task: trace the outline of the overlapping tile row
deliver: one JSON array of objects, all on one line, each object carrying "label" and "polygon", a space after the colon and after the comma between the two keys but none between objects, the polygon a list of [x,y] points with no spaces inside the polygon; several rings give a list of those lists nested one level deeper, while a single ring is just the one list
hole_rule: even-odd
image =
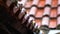
[{"label": "overlapping tile row", "polygon": [[38,1],[34,0],[27,0],[26,5],[25,3],[24,7],[26,10],[27,14],[25,15],[33,15],[35,17],[30,17],[29,21],[30,23],[30,21],[35,19],[36,23],[40,26],[42,25],[46,25],[50,28],[56,28],[58,24],[59,26],[60,22],[59,19],[60,21],[60,0],[36,0]]},{"label": "overlapping tile row", "polygon": [[[29,0],[31,1],[28,0],[25,5],[25,8],[30,8],[34,5],[35,5],[40,8],[41,7],[45,7],[46,5],[50,5],[52,7],[58,7],[59,4],[60,6],[60,0],[36,0],[38,1],[34,0]],[[38,4],[37,5],[37,3],[38,3]]]},{"label": "overlapping tile row", "polygon": [[[30,4],[29,4],[30,7],[28,8],[28,5],[27,5],[25,3],[26,7],[25,8],[28,8],[27,10],[29,9],[29,11],[27,11],[31,13],[31,12],[35,12],[36,14],[35,14],[35,17],[40,17],[36,15],[41,14],[40,18],[42,16],[43,17],[44,15],[48,15],[49,17],[53,18],[53,17],[57,17],[59,15],[60,10],[59,10],[60,8],[59,8],[59,0],[50,0],[48,1],[48,0],[37,0],[36,2],[35,0],[31,0],[32,2],[31,2],[32,3],[31,6],[30,6]],[[38,6],[40,4],[40,2],[42,2],[42,1],[46,3],[43,4],[44,5],[43,7],[41,6],[40,8]],[[31,8],[36,7],[37,10],[36,10],[36,13],[34,9]],[[40,11],[41,13],[39,13]],[[34,3],[36,3],[34,4]],[[30,11],[32,11],[30,12]],[[30,1],[29,2],[30,2]],[[41,3],[42,4],[42,3]],[[57,4],[56,4],[57,3]]]}]

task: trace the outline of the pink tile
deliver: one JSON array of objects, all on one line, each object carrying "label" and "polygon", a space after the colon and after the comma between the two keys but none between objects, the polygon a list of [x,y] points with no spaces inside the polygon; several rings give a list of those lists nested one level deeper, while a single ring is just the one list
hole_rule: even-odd
[{"label": "pink tile", "polygon": [[57,9],[57,14],[60,15],[60,5]]},{"label": "pink tile", "polygon": [[33,5],[38,5],[39,1],[40,0],[35,1],[37,0],[33,0],[32,6]]},{"label": "pink tile", "polygon": [[56,17],[57,17],[57,10],[55,9],[51,9],[50,16],[51,18]]},{"label": "pink tile", "polygon": [[35,20],[39,27],[43,24],[41,24],[42,22],[42,20],[40,19],[35,19]]},{"label": "pink tile", "polygon": [[38,4],[38,7],[44,7],[45,5],[45,0],[40,0]]},{"label": "pink tile", "polygon": [[50,19],[49,28],[55,28],[57,26],[57,22],[56,19]]},{"label": "pink tile", "polygon": [[43,15],[50,15],[51,8],[50,7],[46,7],[45,6]]},{"label": "pink tile", "polygon": [[42,25],[47,25],[48,26],[49,25],[49,21],[50,21],[49,17],[43,17],[42,20]]},{"label": "pink tile", "polygon": [[52,0],[52,7],[57,7],[58,0]]},{"label": "pink tile", "polygon": [[60,16],[58,17],[57,18],[57,25],[59,25],[60,23]]},{"label": "pink tile", "polygon": [[38,9],[35,15],[35,17],[39,18],[37,17],[41,18],[43,15],[44,9]]}]

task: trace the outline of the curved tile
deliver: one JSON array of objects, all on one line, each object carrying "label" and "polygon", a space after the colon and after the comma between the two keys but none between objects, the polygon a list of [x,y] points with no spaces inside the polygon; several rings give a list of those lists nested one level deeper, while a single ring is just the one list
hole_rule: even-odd
[{"label": "curved tile", "polygon": [[49,28],[56,28],[57,24],[57,20],[55,19],[50,19]]},{"label": "curved tile", "polygon": [[37,10],[37,8],[35,7],[30,8],[32,9],[28,9],[26,10],[27,14],[25,16],[26,19],[29,15],[35,15],[35,14]]},{"label": "curved tile", "polygon": [[50,15],[51,8],[50,7],[46,7],[45,6],[43,15]]},{"label": "curved tile", "polygon": [[48,27],[50,19],[49,17],[43,17],[42,20],[42,25],[47,25]]},{"label": "curved tile", "polygon": [[57,7],[58,0],[52,0],[52,5],[50,6],[54,7]]},{"label": "curved tile", "polygon": [[60,23],[60,16],[58,17],[57,18],[57,25],[59,25]]},{"label": "curved tile", "polygon": [[[27,1],[25,5],[26,8],[31,8],[31,9],[28,9],[26,11],[28,15],[32,14],[32,15],[35,15],[36,18],[41,18],[41,19],[36,19],[35,21],[36,21],[37,25],[41,26],[41,25],[49,25],[49,28],[55,28],[57,25],[60,24],[60,21],[59,20],[60,20],[60,17],[57,17],[57,15],[59,15],[60,14],[60,6],[58,8],[54,8],[54,7],[57,7],[57,4],[59,5],[60,4],[60,0],[37,0],[37,1],[36,0],[33,0],[33,1]],[[41,9],[39,8],[38,10],[36,7],[33,6],[33,7],[31,7],[32,5],[37,5],[38,7],[43,7],[43,9]],[[50,4],[49,5],[51,5],[53,8],[52,9],[51,8],[44,5]],[[49,15],[50,16],[50,18],[52,18],[52,19],[49,19],[49,17],[46,17],[47,16],[43,17],[44,15]],[[30,19],[33,19],[33,18],[30,18]],[[57,18],[57,19],[54,19],[54,18]],[[48,24],[48,23],[50,23]],[[51,3],[52,3],[52,4]],[[43,17],[43,18],[42,17]]]},{"label": "curved tile", "polygon": [[42,24],[40,23],[42,23],[42,19],[35,19],[35,20],[38,25],[39,28]]},{"label": "curved tile", "polygon": [[40,0],[35,1],[37,0],[33,0],[32,6],[33,5],[38,5],[39,1]]},{"label": "curved tile", "polygon": [[31,15],[35,15],[35,14],[37,10],[37,8],[36,7],[32,7],[30,10],[29,14]]},{"label": "curved tile", "polygon": [[52,1],[53,0],[45,0],[45,4],[48,5],[46,4],[51,5]]},{"label": "curved tile", "polygon": [[58,0],[58,5],[60,5],[60,0]]},{"label": "curved tile", "polygon": [[38,7],[44,7],[45,5],[45,0],[40,0],[38,4]]},{"label": "curved tile", "polygon": [[57,9],[51,9],[50,16],[50,18],[56,18],[57,16]]},{"label": "curved tile", "polygon": [[38,9],[35,15],[35,17],[39,18],[43,17],[43,15],[44,9]]},{"label": "curved tile", "polygon": [[57,14],[60,15],[60,5],[57,9]]}]

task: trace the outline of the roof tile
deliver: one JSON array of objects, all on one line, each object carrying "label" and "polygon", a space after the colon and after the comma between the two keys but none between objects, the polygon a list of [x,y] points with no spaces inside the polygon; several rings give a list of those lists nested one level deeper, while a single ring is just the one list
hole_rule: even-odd
[{"label": "roof tile", "polygon": [[50,16],[52,19],[53,17],[56,18],[57,16],[57,9],[51,9]]},{"label": "roof tile", "polygon": [[[60,24],[60,21],[59,21],[60,20],[60,17],[57,17],[58,15],[60,15],[60,0],[38,0],[36,1],[36,0],[33,0],[33,1],[28,1],[28,2],[26,2],[25,8],[30,8],[25,11],[28,12],[28,14],[34,15],[35,16],[35,18],[41,18],[41,19],[35,19],[36,23],[40,24],[39,26],[41,25],[49,25],[48,27],[50,28],[55,28],[57,25]],[[36,6],[32,6],[32,5],[36,5]],[[48,15],[49,17],[45,16]],[[49,5],[48,7],[47,5]],[[52,6],[50,7],[50,6]],[[59,6],[58,6],[59,5]],[[44,16],[44,17],[43,17]],[[57,19],[56,19],[57,18]]]},{"label": "roof tile", "polygon": [[52,1],[53,0],[45,0],[45,4],[51,5]]},{"label": "roof tile", "polygon": [[35,17],[39,18],[40,16],[40,18],[44,16],[43,15],[44,9],[38,9],[35,15]]},{"label": "roof tile", "polygon": [[60,0],[58,0],[58,5],[60,5]]},{"label": "roof tile", "polygon": [[40,0],[35,1],[37,0],[33,0],[32,6],[33,5],[38,5],[39,1]]},{"label": "roof tile", "polygon": [[50,21],[49,17],[43,17],[42,20],[42,25],[47,25],[48,27],[49,23],[49,19]]},{"label": "roof tile", "polygon": [[38,7],[44,7],[45,5],[45,0],[43,1],[40,0],[38,4]]},{"label": "roof tile", "polygon": [[57,9],[57,13],[59,16],[60,12],[60,5]]},{"label": "roof tile", "polygon": [[58,0],[52,0],[52,7],[57,7]]},{"label": "roof tile", "polygon": [[58,17],[57,18],[57,25],[59,25],[60,23],[60,16]]},{"label": "roof tile", "polygon": [[50,19],[49,28],[56,28],[57,24],[57,23],[56,19]]},{"label": "roof tile", "polygon": [[35,19],[35,20],[39,27],[40,26],[42,25],[42,19]]},{"label": "roof tile", "polygon": [[32,7],[30,10],[29,14],[34,15],[35,15],[35,14],[37,10],[37,8],[36,7]]},{"label": "roof tile", "polygon": [[50,7],[46,7],[45,6],[43,15],[50,15],[50,12],[51,8]]}]

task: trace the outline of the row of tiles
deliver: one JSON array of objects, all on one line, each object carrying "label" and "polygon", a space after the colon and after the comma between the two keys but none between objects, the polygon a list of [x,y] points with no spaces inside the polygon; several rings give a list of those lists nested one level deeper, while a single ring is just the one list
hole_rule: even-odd
[{"label": "row of tiles", "polygon": [[[60,25],[60,16],[57,17],[56,16],[57,16],[56,12],[57,13],[56,9],[52,9],[51,14],[50,15],[52,16],[50,17],[49,17],[46,16],[40,19],[36,19],[35,20],[38,25],[39,26],[44,25],[48,25],[50,29],[51,28],[55,28],[59,23]],[[37,9],[37,10],[35,14],[36,17],[39,18],[37,17],[41,18],[39,17],[43,16],[43,12],[44,14],[43,9]],[[35,10],[34,9],[32,13],[34,13]],[[20,18],[22,14],[25,14],[23,13],[19,16]],[[31,19],[35,19],[34,18],[35,17],[31,18]],[[48,10],[49,14],[50,12]],[[53,18],[50,18],[52,17],[53,17]],[[55,19],[54,17],[56,17]],[[27,9],[27,11],[28,11],[28,10]],[[46,12],[46,11],[45,10],[45,12]],[[28,14],[29,14],[29,13],[28,12]],[[59,12],[59,14],[60,14],[60,13]]]},{"label": "row of tiles", "polygon": [[46,25],[50,28],[56,28],[58,24],[59,26],[60,22],[60,19],[59,18],[57,19],[51,19],[44,17],[46,18],[39,19],[35,19],[35,21],[39,28],[41,25]]},{"label": "row of tiles", "polygon": [[[55,28],[60,23],[59,19],[60,20],[60,18],[59,17],[57,17],[60,14],[60,7],[57,6],[60,5],[60,3],[59,3],[60,0],[41,0],[41,1],[37,0],[37,1],[35,0],[37,3],[34,3],[33,1],[26,2],[25,8],[29,8],[32,7],[33,5],[36,5],[37,7],[45,7],[44,9],[33,9],[33,8],[29,9],[27,11],[29,11],[30,13],[35,13],[35,17],[38,17],[39,18],[41,17],[42,19],[36,19],[35,21],[36,21],[37,24],[38,24],[38,26],[41,26],[41,25],[48,25],[49,26],[49,28]],[[58,7],[58,8],[51,9],[50,7],[45,7],[45,5],[49,4],[48,5],[51,5],[52,7]],[[49,19],[49,17],[43,17],[44,15],[49,15],[50,16],[50,18],[52,18],[53,17],[54,18],[54,17],[58,19]],[[30,11],[31,11],[31,12]],[[43,17],[43,18],[42,17]]]},{"label": "row of tiles", "polygon": [[[47,15],[51,17],[57,17],[60,14],[60,6],[56,8],[53,8],[51,9],[52,8],[47,6],[47,7],[44,8],[42,9],[38,9],[34,6],[31,9],[27,9],[26,12],[30,14],[34,14],[35,15],[35,17],[41,17],[45,15]],[[46,1],[46,3],[45,4],[51,4],[52,1],[55,3],[52,3],[52,4],[56,4],[56,1],[58,4],[60,4],[60,2],[59,2],[60,0],[41,0],[41,1],[44,1],[45,2]],[[40,2],[40,0],[38,0],[36,1],[36,0],[31,0],[29,1],[31,3],[30,1],[32,1],[32,4],[34,4],[37,5],[38,3],[40,4],[39,2]],[[30,4],[28,4],[30,6]],[[25,3],[25,0],[24,0]],[[26,3],[28,3],[26,2]],[[26,1],[27,1],[27,0]],[[58,1],[58,2],[57,1]],[[55,5],[54,5],[55,6]],[[27,7],[28,7],[28,6]]]},{"label": "row of tiles", "polygon": [[[46,16],[40,19],[35,19],[36,22],[38,24],[38,26],[41,26],[41,25],[48,25],[49,26],[49,28],[55,28],[58,24],[60,24],[60,16],[56,17],[57,16],[57,10],[56,9],[52,9],[51,14],[50,15],[51,17],[48,17]],[[48,13],[49,12],[50,13],[49,11],[48,12],[45,11],[45,12],[43,12],[44,11],[44,9],[37,9],[37,10],[36,12],[35,15],[38,18],[39,17],[39,18],[43,16],[43,13]],[[30,14],[34,14],[35,11],[35,7],[33,10]],[[31,19],[34,19],[34,18],[31,18]],[[28,9],[27,11],[29,11]],[[19,17],[21,17],[21,15]],[[52,19],[51,17],[53,17]],[[56,18],[54,18],[55,16]],[[49,9],[48,9],[49,10]],[[60,12],[60,11],[59,11]],[[22,14],[23,14],[23,13]],[[28,13],[29,14],[29,13]],[[60,13],[59,14],[60,14]],[[51,18],[51,19],[50,18]]]},{"label": "row of tiles", "polygon": [[[46,7],[42,9],[38,9],[36,7],[33,7],[31,9],[28,9],[26,11],[28,14],[31,14],[34,15],[35,17],[40,18],[41,17],[41,19],[35,19],[36,22],[38,25],[41,26],[41,25],[48,25],[49,26],[49,28],[55,28],[58,24],[60,24],[60,21],[59,20],[60,20],[60,17],[57,17],[58,15],[60,15],[60,7],[57,8],[54,8],[54,9],[53,8],[51,9],[51,7]],[[30,0],[30,1],[26,2],[26,4],[25,4],[25,8],[30,8],[32,5],[35,5],[39,7],[43,7],[48,4],[48,5],[51,5],[52,7],[57,7],[57,5],[60,5],[60,0],[38,0],[36,1],[36,0]],[[47,15],[50,16],[50,17],[43,17],[44,15]],[[54,19],[54,17],[58,19]],[[50,19],[51,17],[52,19]],[[43,18],[42,18],[43,17]],[[52,17],[53,17],[53,18]]]},{"label": "row of tiles", "polygon": [[33,0],[31,1],[27,1],[25,5],[26,8],[29,8],[33,5],[35,5],[39,7],[43,7],[48,4],[49,5],[51,5],[53,7],[58,7],[56,6],[60,5],[60,0],[39,0],[35,1],[37,0]]},{"label": "row of tiles", "polygon": [[50,27],[48,28],[56,28],[58,24],[59,26],[60,22],[60,16],[56,18],[54,18],[44,17],[40,19],[39,18],[35,19],[35,18],[30,16],[28,22],[29,23],[32,21],[30,20],[34,20],[33,24],[34,23],[36,23],[35,27],[36,26],[38,25],[38,29],[41,25],[46,25]]},{"label": "row of tiles", "polygon": [[45,15],[47,15],[51,17],[49,18],[54,18],[55,17],[56,18],[59,14],[60,16],[60,7],[59,7],[56,9],[57,8],[53,9],[52,9],[48,7],[47,7],[43,9],[27,9],[26,12],[31,13],[29,14],[36,13],[34,15],[36,16],[34,17],[41,18]]}]

